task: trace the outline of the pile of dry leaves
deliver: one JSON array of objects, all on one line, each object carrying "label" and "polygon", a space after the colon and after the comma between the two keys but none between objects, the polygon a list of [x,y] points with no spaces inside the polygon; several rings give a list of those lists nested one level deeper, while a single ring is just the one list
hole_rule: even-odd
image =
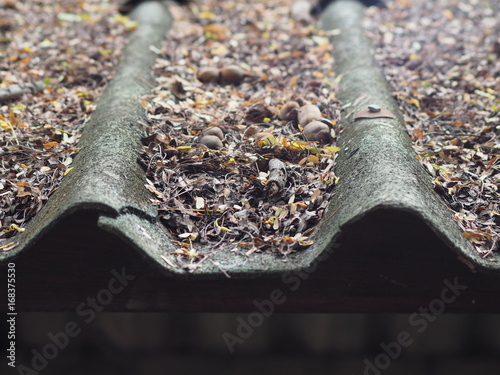
[{"label": "pile of dry leaves", "polygon": [[500,194],[499,190],[500,164],[500,141],[498,137],[500,130],[500,41],[499,2],[491,0],[397,0],[389,5],[389,11],[371,9],[366,21],[367,27],[377,46],[377,55],[404,111],[419,159],[434,177],[435,188],[449,205],[465,236],[473,242],[479,252],[485,256],[498,249],[500,230]]},{"label": "pile of dry leaves", "polygon": [[[32,2],[9,1],[4,0],[0,7],[0,55],[0,162],[0,240],[12,237],[17,231],[23,231],[25,223],[38,212],[48,197],[59,185],[64,175],[70,172],[72,159],[77,151],[76,145],[84,123],[94,108],[94,101],[99,95],[103,87],[113,74],[128,29],[134,27],[127,19],[119,15],[115,6],[99,1],[74,1],[56,2],[47,0]],[[23,96],[8,97],[14,89],[24,90],[32,84],[44,91],[37,94],[28,89]],[[9,245],[8,241],[2,247],[5,251]]]},{"label": "pile of dry leaves", "polygon": [[340,106],[333,91],[334,79],[328,39],[312,22],[294,20],[291,16],[290,2],[285,0],[249,2],[208,0],[190,5],[189,10],[173,7],[176,21],[160,54],[155,70],[157,83],[152,95],[143,101],[149,117],[142,161],[147,173],[148,183],[146,187],[155,195],[153,202],[159,210],[160,219],[177,240],[179,256],[193,259],[200,256],[198,244],[250,254],[255,251],[269,250],[284,255],[312,244],[311,234],[322,216],[337,179],[334,173],[336,124],[340,116]]}]

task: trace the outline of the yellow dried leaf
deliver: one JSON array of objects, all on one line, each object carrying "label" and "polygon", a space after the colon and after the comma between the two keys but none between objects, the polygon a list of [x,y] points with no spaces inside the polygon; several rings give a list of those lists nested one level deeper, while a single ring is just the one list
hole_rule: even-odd
[{"label": "yellow dried leaf", "polygon": [[309,143],[308,142],[300,141],[290,141],[289,144],[288,148],[291,150],[299,151],[303,151],[307,149],[309,147]]},{"label": "yellow dried leaf", "polygon": [[274,135],[270,134],[269,136],[258,141],[258,144],[263,147],[270,147],[278,145],[278,142]]},{"label": "yellow dried leaf", "polygon": [[421,106],[419,100],[415,98],[412,98],[407,100],[407,103],[412,104],[419,109],[421,109]]},{"label": "yellow dried leaf", "polygon": [[222,231],[230,233],[232,232],[232,230],[222,226],[218,224],[218,219],[216,219],[215,222],[215,226]]},{"label": "yellow dried leaf", "polygon": [[307,158],[308,161],[314,164],[318,164],[320,160],[317,156],[313,155],[309,155]]},{"label": "yellow dried leaf", "polygon": [[268,224],[274,224],[277,219],[277,217],[276,216],[272,216],[267,219],[263,221],[265,222],[263,223]]},{"label": "yellow dried leaf", "polygon": [[339,147],[329,146],[328,146],[324,148],[326,150],[332,152],[337,152],[341,150]]},{"label": "yellow dried leaf", "polygon": [[65,171],[63,175],[65,176],[71,172],[74,168],[75,167],[71,167],[69,168]]},{"label": "yellow dried leaf", "polygon": [[187,232],[189,233],[182,233],[178,235],[179,238],[184,239],[188,238],[193,239],[195,239],[197,237],[197,233],[193,233]]},{"label": "yellow dried leaf", "polygon": [[48,142],[43,144],[44,149],[49,150],[57,146],[58,146],[59,143],[54,141],[50,142]]},{"label": "yellow dried leaf", "polygon": [[477,243],[491,238],[491,235],[485,232],[478,230],[473,230],[467,229],[463,234],[469,241]]},{"label": "yellow dried leaf", "polygon": [[16,126],[19,122],[19,118],[14,112],[10,112],[9,117],[9,121],[12,126]]},{"label": "yellow dried leaf", "polygon": [[290,57],[291,53],[290,51],[287,51],[283,52],[278,55],[278,59],[285,59]]},{"label": "yellow dried leaf", "polygon": [[192,149],[192,147],[190,146],[181,146],[177,147],[177,149],[179,152],[187,153],[191,151]]},{"label": "yellow dried leaf", "polygon": [[300,245],[305,247],[310,246],[314,243],[314,241],[310,239],[307,239],[307,237],[303,237],[297,241]]},{"label": "yellow dried leaf", "polygon": [[474,93],[480,96],[484,97],[488,99],[494,100],[495,99],[495,95],[492,94],[484,91],[479,90],[475,90]]},{"label": "yellow dried leaf", "polygon": [[9,227],[10,232],[11,231],[24,232],[25,230],[25,228],[19,227],[19,226],[15,224],[11,224]]},{"label": "yellow dried leaf", "polygon": [[443,167],[436,164],[432,164],[432,167],[437,170],[441,172],[446,174],[451,173]]},{"label": "yellow dried leaf", "polygon": [[205,36],[218,40],[227,40],[231,34],[230,30],[224,26],[215,24],[211,24],[204,27]]},{"label": "yellow dried leaf", "polygon": [[319,154],[323,152],[323,149],[316,147],[308,147],[307,150],[309,152],[312,154]]},{"label": "yellow dried leaf", "polygon": [[0,250],[4,251],[5,252],[9,251],[16,247],[19,244],[15,242],[11,242],[4,245],[0,246]]},{"label": "yellow dried leaf", "polygon": [[445,9],[444,12],[444,16],[448,19],[446,20],[450,21],[454,19],[454,15],[452,11],[448,9]]},{"label": "yellow dried leaf", "polygon": [[220,45],[215,48],[214,48],[209,52],[213,55],[223,55],[227,52],[227,48],[225,46],[221,45]]},{"label": "yellow dried leaf", "polygon": [[198,16],[199,16],[200,19],[211,19],[215,18],[216,15],[214,13],[206,11],[201,11],[203,12],[200,12]]}]

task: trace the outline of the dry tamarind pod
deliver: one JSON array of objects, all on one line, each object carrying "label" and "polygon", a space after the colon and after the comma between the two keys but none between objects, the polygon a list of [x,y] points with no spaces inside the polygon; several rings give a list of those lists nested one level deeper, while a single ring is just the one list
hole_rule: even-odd
[{"label": "dry tamarind pod", "polygon": [[220,71],[220,79],[222,83],[229,84],[234,84],[236,85],[241,83],[245,77],[246,76],[246,72],[242,69],[239,67],[235,65],[228,65],[230,66],[223,67]]},{"label": "dry tamarind pod", "polygon": [[303,132],[304,135],[308,141],[318,141],[322,142],[327,143],[331,141],[330,129],[329,126],[322,122],[318,121],[312,121],[304,127]]},{"label": "dry tamarind pod", "polygon": [[202,144],[211,149],[219,149],[223,147],[223,145],[222,141],[218,136],[214,135],[205,135],[200,138],[199,143]]},{"label": "dry tamarind pod", "polygon": [[212,68],[203,68],[205,69],[200,69],[197,73],[197,79],[202,82],[205,83],[211,82],[215,82],[219,80],[220,72],[218,69]]},{"label": "dry tamarind pod", "polygon": [[305,105],[298,110],[298,121],[301,126],[304,127],[312,121],[321,119],[322,117],[320,109],[315,105],[311,104],[307,104],[309,105]]},{"label": "dry tamarind pod", "polygon": [[290,101],[281,107],[279,114],[280,119],[284,121],[296,121],[299,107],[299,104],[295,101]]},{"label": "dry tamarind pod", "polygon": [[202,137],[209,135],[213,135],[218,137],[219,139],[224,140],[224,134],[222,130],[222,129],[217,126],[212,126],[202,131]]}]

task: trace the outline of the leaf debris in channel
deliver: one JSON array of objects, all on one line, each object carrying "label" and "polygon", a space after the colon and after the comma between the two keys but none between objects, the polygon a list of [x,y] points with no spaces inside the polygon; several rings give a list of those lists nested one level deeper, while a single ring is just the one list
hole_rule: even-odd
[{"label": "leaf debris in channel", "polygon": [[0,93],[4,94],[0,99],[0,250],[7,251],[15,246],[13,238],[41,208],[48,198],[58,187],[62,179],[71,169],[72,161],[78,151],[78,142],[84,123],[94,108],[94,103],[107,81],[111,78],[130,26],[117,10],[118,4],[113,5],[94,0],[84,2],[75,0],[59,2],[45,0],[34,2],[9,2],[10,6],[0,7],[0,16],[2,31],[0,38]]},{"label": "leaf debris in channel", "polygon": [[396,90],[395,94],[405,114],[411,136],[420,161],[433,177],[436,190],[448,204],[465,235],[485,257],[499,249],[500,231],[500,141],[498,137],[500,130],[500,38],[500,24],[497,17],[500,12],[500,1],[474,0],[437,0],[433,1],[417,0],[398,0],[388,3],[390,10],[381,12],[370,8],[366,23],[367,29],[377,43],[377,54],[386,74]]},{"label": "leaf debris in channel", "polygon": [[[193,260],[202,261],[213,251],[231,251],[249,255],[257,251],[272,251],[283,256],[311,245],[314,240],[312,234],[323,214],[338,179],[334,172],[336,152],[335,144],[341,107],[335,97],[333,64],[327,37],[313,24],[296,21],[290,17],[289,2],[283,0],[246,2],[242,1],[222,2],[211,0],[192,4],[190,10],[174,8],[176,21],[160,54],[155,70],[157,83],[153,94],[143,101],[151,122],[145,125],[148,133],[141,161],[146,170],[148,179],[147,188],[154,196],[151,201],[157,206],[161,221],[179,243],[178,256],[192,266]],[[298,124],[298,111],[305,106],[315,109],[314,120],[321,121],[320,129],[325,135],[312,142],[304,134],[305,124]]]}]

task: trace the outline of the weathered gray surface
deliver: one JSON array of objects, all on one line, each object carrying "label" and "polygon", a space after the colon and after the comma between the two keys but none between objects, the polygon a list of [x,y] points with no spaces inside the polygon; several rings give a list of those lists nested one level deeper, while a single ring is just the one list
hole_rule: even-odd
[{"label": "weathered gray surface", "polygon": [[150,46],[158,46],[171,26],[172,19],[168,9],[156,2],[148,2],[140,6],[132,16],[138,20],[138,27],[131,36],[129,44],[123,53],[123,59],[117,72],[100,99],[90,120],[85,126],[79,145],[81,149],[73,164],[74,168],[68,175],[40,213],[31,222],[24,233],[18,236],[19,246],[7,254],[10,258],[27,248],[32,246],[36,240],[58,221],[77,210],[97,210],[110,217],[116,217],[131,212],[139,216],[152,219],[156,218],[156,212],[149,202],[149,197],[144,188],[145,178],[143,171],[137,162],[138,151],[143,134],[142,123],[146,121],[143,109],[140,104],[140,98],[149,93],[152,82],[151,71],[156,55],[150,50]]},{"label": "weathered gray surface", "polygon": [[[344,130],[340,138],[340,152],[336,172],[341,179],[331,208],[335,213],[335,232],[358,221],[368,225],[372,214],[380,209],[385,212],[398,211],[407,212],[421,220],[450,248],[457,252],[460,258],[468,260],[477,267],[490,271],[498,271],[499,265],[494,257],[483,259],[464,237],[441,198],[434,192],[430,176],[419,164],[406,131],[403,116],[392,96],[392,91],[373,59],[371,51],[373,47],[370,41],[361,28],[362,6],[358,2],[346,0],[338,0],[326,10],[321,19],[321,27],[326,30],[338,29],[341,33],[333,33],[331,40],[336,61],[336,73],[344,75],[339,84],[338,98],[346,105],[346,116],[343,121]],[[356,113],[365,108],[370,104],[375,104],[390,111],[396,118],[354,119]],[[420,240],[420,238],[408,238],[400,244],[403,252],[406,244]],[[388,232],[394,229],[386,228]]]},{"label": "weathered gray surface", "polygon": [[[111,232],[133,247],[157,270],[177,277],[208,278],[279,276],[284,272],[306,269],[335,250],[334,261],[343,261],[339,254],[348,253],[366,263],[379,257],[378,251],[388,249],[387,244],[397,248],[396,257],[405,261],[420,260],[416,243],[429,253],[434,248],[426,245],[438,242],[437,248],[450,248],[477,268],[488,271],[499,271],[497,263],[482,259],[464,238],[441,200],[433,191],[430,178],[416,160],[400,111],[391,96],[391,89],[373,61],[370,42],[361,29],[362,6],[356,2],[341,0],[330,6],[321,18],[322,28],[341,30],[331,39],[337,64],[336,73],[344,75],[339,85],[339,98],[345,103],[349,103],[343,123],[337,172],[341,179],[333,199],[314,236],[315,243],[305,251],[293,254],[284,262],[271,253],[254,253],[251,258],[233,253],[217,252],[202,264],[195,274],[189,274],[185,263],[180,263],[172,253],[175,249],[172,238],[158,221],[156,211],[149,201],[150,196],[144,187],[145,175],[137,163],[137,152],[143,132],[140,123],[145,120],[139,99],[149,92],[150,69],[155,57],[148,46],[158,44],[172,22],[169,13],[156,3],[145,3],[136,15],[141,23],[124,54],[122,66],[101,98],[81,141],[82,148],[71,172],[49,202],[19,238],[20,244],[17,249],[2,255],[5,261],[28,249],[36,249],[35,241],[57,222],[76,211],[91,210],[99,212],[96,227]],[[397,118],[353,119],[355,113],[373,102],[393,114]]]}]

